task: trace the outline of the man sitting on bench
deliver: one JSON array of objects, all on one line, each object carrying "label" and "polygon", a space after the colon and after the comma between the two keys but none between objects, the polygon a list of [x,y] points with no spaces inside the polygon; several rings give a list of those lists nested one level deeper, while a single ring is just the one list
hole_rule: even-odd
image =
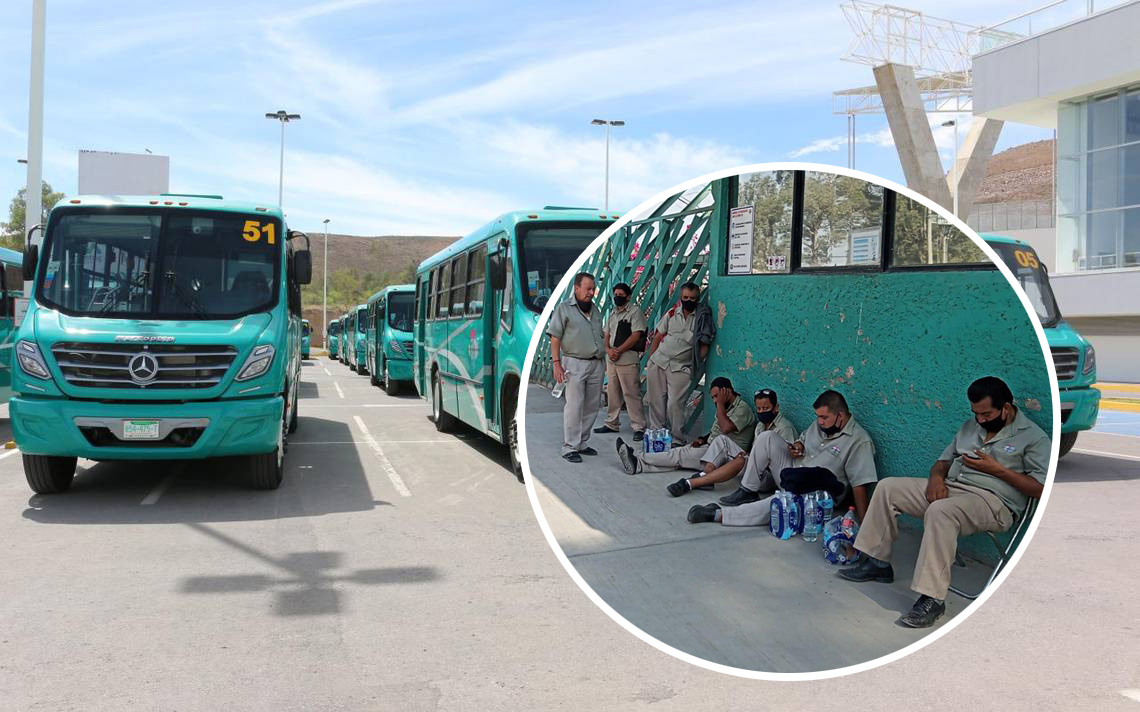
[{"label": "man sitting on bench", "polygon": [[854,546],[869,558],[838,573],[842,578],[856,582],[876,581],[890,583],[895,578],[890,562],[893,544],[898,534],[897,516],[900,512],[923,518],[923,535],[910,588],[920,594],[912,608],[898,619],[900,625],[921,629],[933,625],[945,612],[945,598],[950,582],[950,568],[955,559],[958,537],[981,532],[1005,532],[1026,509],[1029,498],[1041,497],[1050,459],[1051,443],[1043,431],[1017,408],[1007,383],[988,375],[972,383],[966,391],[974,416],[966,421],[932,467],[928,480],[908,477],[886,477],[876,489]]}]

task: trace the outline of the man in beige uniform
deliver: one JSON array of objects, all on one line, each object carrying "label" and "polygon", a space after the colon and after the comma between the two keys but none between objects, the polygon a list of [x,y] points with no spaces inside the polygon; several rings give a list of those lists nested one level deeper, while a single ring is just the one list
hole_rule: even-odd
[{"label": "man in beige uniform", "polygon": [[628,411],[635,441],[641,441],[646,427],[639,377],[640,359],[644,349],[643,338],[648,328],[642,310],[628,302],[632,291],[628,284],[620,283],[613,288],[614,308],[607,320],[603,336],[606,344],[606,369],[608,405],[607,419],[602,426],[593,430],[597,434],[620,432],[620,413],[624,402]]},{"label": "man in beige uniform", "polygon": [[[695,489],[711,489],[717,484],[729,481],[738,475],[745,467],[748,457],[748,448],[743,448],[726,436],[722,435],[712,441],[710,449],[717,446],[721,448],[722,456],[715,461],[706,463],[703,474],[692,478],[679,480],[666,488],[669,494],[675,497],[681,496]],[[753,441],[767,431],[774,432],[789,444],[797,439],[797,432],[792,424],[780,411],[776,391],[769,389],[763,389],[754,393],[754,401],[756,409],[756,422]]]},{"label": "man in beige uniform", "polygon": [[929,480],[896,476],[884,479],[876,490],[854,546],[870,558],[838,574],[845,579],[858,582],[870,581],[893,582],[894,574],[889,562],[898,532],[897,514],[901,512],[924,519],[923,536],[910,588],[921,595],[911,609],[898,620],[901,625],[914,628],[927,628],[945,613],[944,599],[950,583],[950,569],[956,554],[958,537],[980,532],[1005,532],[1025,510],[1029,499],[1041,497],[1050,459],[1051,442],[1042,430],[1014,406],[1012,392],[1002,380],[989,375],[972,383],[967,392],[974,416],[964,424],[930,470]]},{"label": "man in beige uniform", "polygon": [[[674,443],[684,443],[684,399],[692,377],[694,330],[696,319],[695,311],[699,300],[700,290],[696,284],[689,282],[681,287],[681,309],[665,315],[659,321],[647,368],[647,395],[649,403],[649,427],[656,428],[669,427]],[[709,344],[699,344],[701,361],[707,356]]]},{"label": "man in beige uniform", "polygon": [[728,451],[739,451],[751,446],[755,416],[750,406],[735,392],[729,379],[725,377],[718,377],[712,381],[709,392],[716,409],[713,425],[709,433],[696,439],[691,444],[659,453],[638,453],[619,437],[617,441],[618,455],[627,474],[636,474],[640,472],[662,472],[680,469],[712,469],[727,461]]},{"label": "man in beige uniform", "polygon": [[868,487],[877,481],[874,444],[866,430],[855,421],[843,396],[832,389],[822,393],[813,404],[817,419],[794,443],[789,444],[775,432],[769,431],[762,434],[754,444],[746,464],[740,488],[731,495],[720,499],[725,509],[716,504],[698,505],[689,510],[688,520],[693,523],[718,521],[726,526],[763,526],[769,523],[771,496],[760,500],[760,491],[765,488],[765,472],[772,480],[771,488],[780,483],[791,473],[810,480],[813,484],[808,490],[827,489],[839,504],[850,492],[860,522],[866,513],[869,500]]},{"label": "man in beige uniform", "polygon": [[603,373],[604,340],[602,336],[602,318],[593,304],[595,281],[592,275],[584,272],[576,275],[571,298],[554,309],[546,332],[551,338],[551,352],[555,379],[565,385],[563,458],[574,463],[582,462],[581,455],[596,455],[597,451],[586,444],[600,408]]}]

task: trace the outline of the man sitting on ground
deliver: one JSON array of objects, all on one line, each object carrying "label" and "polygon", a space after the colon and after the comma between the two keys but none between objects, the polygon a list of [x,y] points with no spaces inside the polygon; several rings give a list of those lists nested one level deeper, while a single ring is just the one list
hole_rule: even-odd
[{"label": "man sitting on ground", "polygon": [[659,453],[652,452],[638,453],[621,438],[617,438],[617,452],[626,473],[631,475],[641,472],[662,472],[680,469],[700,469],[708,463],[714,468],[727,460],[726,453],[728,449],[743,450],[751,446],[754,434],[753,427],[756,418],[753,411],[734,389],[729,378],[719,377],[712,381],[709,392],[716,409],[713,426],[708,434],[693,440],[690,444]]},{"label": "man sitting on ground", "polygon": [[764,432],[755,442],[747,461],[740,488],[731,495],[720,499],[725,509],[716,504],[696,505],[689,510],[688,519],[691,523],[720,522],[727,526],[762,526],[769,522],[771,497],[760,499],[760,491],[770,491],[779,483],[789,490],[789,479],[795,479],[801,491],[828,490],[837,502],[842,502],[850,492],[860,522],[866,512],[869,499],[867,488],[878,480],[874,459],[874,445],[868,433],[856,421],[842,395],[833,389],[821,394],[813,404],[817,420],[791,445],[773,431]]},{"label": "man sitting on ground", "polygon": [[[667,486],[668,493],[675,497],[681,496],[695,489],[709,489],[716,484],[729,481],[735,477],[744,469],[748,453],[725,435],[721,435],[711,443],[712,447],[718,447],[717,440],[723,439],[728,442],[719,444],[721,457],[712,459],[706,454],[703,473],[695,477],[681,479]],[[780,413],[776,391],[769,389],[762,389],[754,394],[757,421],[754,432],[754,441],[767,431],[774,432],[787,442],[791,442],[797,439],[796,431],[791,422]]]},{"label": "man sitting on ground", "polygon": [[891,477],[884,479],[876,489],[854,546],[869,557],[861,563],[838,572],[841,577],[854,582],[876,581],[890,583],[895,576],[890,561],[893,543],[898,535],[897,514],[901,512],[924,519],[923,534],[910,588],[921,595],[910,610],[897,621],[905,627],[925,628],[934,624],[945,612],[945,598],[950,582],[950,568],[955,559],[958,537],[981,532],[1004,532],[1026,508],[1029,498],[1041,498],[1049,464],[1052,444],[1043,431],[1017,408],[1007,383],[988,375],[972,383],[966,392],[974,415],[962,426],[931,468],[929,478]]}]

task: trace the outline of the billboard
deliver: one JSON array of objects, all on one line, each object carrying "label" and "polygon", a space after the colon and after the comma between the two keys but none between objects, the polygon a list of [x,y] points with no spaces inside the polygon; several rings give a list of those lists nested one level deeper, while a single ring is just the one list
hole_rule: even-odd
[{"label": "billboard", "polygon": [[169,172],[170,160],[168,156],[86,150],[80,150],[78,154],[78,193],[85,195],[95,194],[108,195],[147,195],[169,192]]}]

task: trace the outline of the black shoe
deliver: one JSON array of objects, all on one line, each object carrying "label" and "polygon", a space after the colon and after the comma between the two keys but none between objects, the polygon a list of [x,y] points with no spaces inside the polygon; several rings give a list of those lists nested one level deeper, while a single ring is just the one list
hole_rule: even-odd
[{"label": "black shoe", "polygon": [[747,503],[758,501],[760,497],[759,493],[748,490],[740,486],[734,493],[718,499],[721,504],[727,506],[736,506]]},{"label": "black shoe", "polygon": [[610,428],[605,425],[592,429],[595,434],[599,434],[616,433],[620,432],[619,430]]},{"label": "black shoe", "polygon": [[572,463],[580,463],[583,461],[581,455],[577,452],[570,452],[562,455],[563,459],[564,459]]},{"label": "black shoe", "polygon": [[618,437],[616,443],[616,449],[623,468],[628,475],[636,474],[640,469],[640,462],[635,456],[633,448],[627,445],[622,438]]},{"label": "black shoe", "polygon": [[634,440],[638,442],[643,441],[644,437],[644,430],[636,430],[634,433]]},{"label": "black shoe", "polygon": [[706,473],[703,471],[693,471],[689,477],[690,489],[695,490],[712,491],[716,488],[714,484],[708,484],[697,486],[692,486],[692,479],[704,476]]},{"label": "black shoe", "polygon": [[687,478],[682,478],[675,482],[668,485],[667,488],[668,493],[673,497],[679,497],[691,491],[692,488]]},{"label": "black shoe", "polygon": [[715,516],[716,512],[720,510],[720,506],[714,503],[704,505],[695,505],[688,511],[687,518],[688,522],[693,523],[711,523],[716,521]]},{"label": "black shoe", "polygon": [[886,583],[892,583],[894,579],[893,569],[889,564],[885,567],[880,567],[867,557],[859,563],[838,571],[838,576],[846,580],[854,582],[865,582],[872,581]]},{"label": "black shoe", "polygon": [[945,614],[946,608],[945,603],[925,595],[921,595],[909,611],[898,619],[898,624],[904,627],[913,628],[929,628],[941,617]]},{"label": "black shoe", "polygon": [[578,450],[578,454],[589,456],[595,456],[599,453],[593,448],[588,446]]}]

